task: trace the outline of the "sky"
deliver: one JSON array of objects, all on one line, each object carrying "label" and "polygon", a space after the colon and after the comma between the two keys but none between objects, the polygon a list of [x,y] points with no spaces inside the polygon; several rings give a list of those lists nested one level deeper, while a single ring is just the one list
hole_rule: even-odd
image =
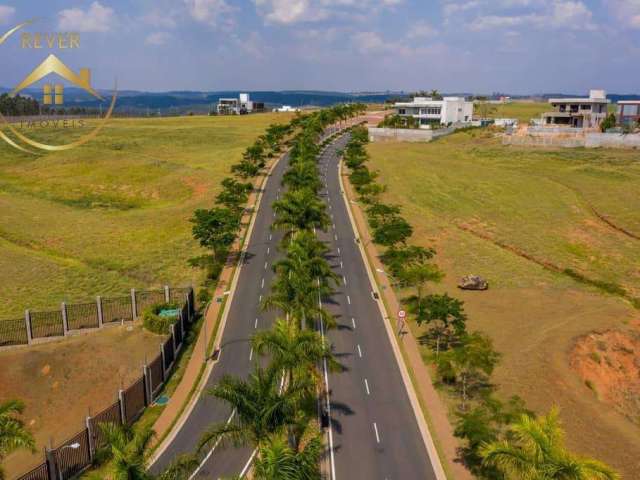
[{"label": "sky", "polygon": [[640,93],[640,0],[64,0],[0,0],[0,35],[27,19],[38,18],[36,23],[24,29],[29,32],[80,32],[80,49],[58,51],[21,49],[19,32],[0,46],[0,86],[14,86],[50,53],[55,53],[72,68],[91,67],[94,87],[111,89],[116,78],[120,89],[155,91],[182,90],[264,90],[407,91],[436,89],[445,92],[536,94],[541,93],[585,93],[592,88],[602,88],[612,93]]}]

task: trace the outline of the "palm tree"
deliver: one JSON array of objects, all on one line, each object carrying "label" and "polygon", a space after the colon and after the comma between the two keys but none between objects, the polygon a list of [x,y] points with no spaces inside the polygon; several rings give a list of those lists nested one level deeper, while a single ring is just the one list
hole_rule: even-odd
[{"label": "palm tree", "polygon": [[[0,404],[0,461],[9,454],[18,449],[28,449],[35,452],[35,441],[32,434],[27,430],[23,421],[17,416],[23,413],[25,406],[23,402],[19,400],[10,400]],[[4,471],[0,465],[0,480],[4,479]]]},{"label": "palm tree", "polygon": [[621,476],[607,465],[597,460],[580,457],[568,451],[565,446],[563,429],[559,420],[559,411],[555,406],[547,416],[543,416],[537,419],[525,414],[510,428],[512,438],[483,445],[480,452],[484,463],[495,467],[505,475],[507,479],[538,480],[618,480]]},{"label": "palm tree", "polygon": [[307,330],[300,330],[296,324],[279,319],[271,330],[259,332],[252,339],[253,348],[260,355],[269,354],[271,359],[271,365],[278,370],[284,370],[288,376],[288,385],[292,385],[294,381],[294,375],[303,376],[310,375],[317,379],[318,375],[317,366],[322,360],[327,360],[328,365],[334,369],[340,369],[340,365],[334,358],[330,349],[317,331]]},{"label": "palm tree", "polygon": [[311,230],[313,227],[323,229],[329,225],[329,218],[325,210],[325,205],[317,197],[314,191],[306,189],[295,190],[287,192],[281,200],[274,202],[273,208],[276,215],[276,219],[271,228],[285,230],[288,235],[301,230]]},{"label": "palm tree", "polygon": [[322,440],[319,436],[315,436],[299,449],[292,449],[283,437],[276,437],[260,448],[254,467],[253,478],[257,480],[320,480],[321,476],[319,469],[319,463],[323,450]]},{"label": "palm tree", "polygon": [[105,457],[112,460],[112,480],[150,480],[152,477],[146,471],[145,465],[146,459],[146,449],[154,435],[154,433],[150,426],[134,433],[131,428],[111,423],[99,424],[106,441],[106,446],[102,449]]},{"label": "palm tree", "polygon": [[222,446],[229,444],[236,446],[251,446],[255,447],[263,445],[271,435],[277,434],[285,431],[287,427],[295,422],[295,408],[300,402],[302,398],[308,396],[310,389],[308,381],[289,385],[286,390],[281,388],[282,377],[281,371],[274,368],[256,368],[246,381],[226,374],[208,393],[226,402],[232,409],[234,413],[232,421],[214,425],[203,434],[199,443],[198,450],[200,451],[207,446],[220,442]]},{"label": "palm tree", "polygon": [[284,175],[282,183],[286,186],[293,190],[303,188],[307,188],[316,192],[320,189],[321,185],[319,178],[317,167],[315,162],[299,162],[292,165]]}]

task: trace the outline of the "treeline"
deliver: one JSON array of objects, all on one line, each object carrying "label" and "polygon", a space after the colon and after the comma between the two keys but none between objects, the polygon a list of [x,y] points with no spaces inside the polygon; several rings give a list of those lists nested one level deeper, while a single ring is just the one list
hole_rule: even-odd
[{"label": "treeline", "polygon": [[40,106],[37,100],[31,98],[19,96],[11,97],[6,93],[0,95],[0,113],[5,116],[14,116],[37,115],[40,113]]},{"label": "treeline", "polygon": [[436,253],[433,249],[409,244],[409,240],[413,233],[412,227],[402,215],[400,207],[382,202],[380,198],[386,188],[375,181],[378,175],[365,165],[369,159],[365,146],[368,141],[367,128],[355,128],[350,141],[343,152],[344,162],[350,171],[349,178],[365,208],[367,218],[374,242],[384,248],[381,259],[396,286],[411,289],[415,293],[402,300],[416,323],[427,327],[427,333],[420,339],[432,349],[431,358],[436,368],[438,380],[459,403],[455,423],[455,433],[464,443],[460,453],[465,464],[477,478],[488,480],[523,479],[541,480],[564,479],[581,480],[618,479],[618,474],[601,462],[583,458],[568,451],[564,445],[562,428],[555,408],[546,416],[537,418],[527,409],[523,400],[515,396],[505,402],[497,397],[491,377],[502,356],[494,348],[491,338],[481,332],[469,332],[463,302],[446,294],[428,293],[430,284],[440,281],[443,275],[433,260]]}]

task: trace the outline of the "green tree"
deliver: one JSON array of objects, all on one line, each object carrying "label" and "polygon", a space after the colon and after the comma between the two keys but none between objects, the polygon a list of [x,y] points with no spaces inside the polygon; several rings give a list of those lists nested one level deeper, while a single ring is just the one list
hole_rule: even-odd
[{"label": "green tree", "polygon": [[391,216],[382,219],[374,230],[373,235],[373,242],[388,247],[392,247],[398,244],[405,244],[406,242],[413,233],[413,228],[403,217],[397,216]]},{"label": "green tree", "polygon": [[260,449],[254,465],[254,479],[259,480],[318,480],[322,478],[319,468],[319,465],[324,449],[320,436],[313,436],[302,448],[296,449],[291,448],[283,438],[279,437],[272,438]]},{"label": "green tree", "polygon": [[387,249],[380,257],[382,263],[386,265],[392,276],[399,280],[404,270],[413,266],[421,264],[426,262],[434,257],[436,252],[432,249],[419,246],[409,245],[404,246],[393,246]]},{"label": "green tree", "polygon": [[243,183],[231,178],[226,178],[221,182],[223,189],[216,198],[216,202],[228,208],[228,209],[237,211],[247,202],[249,194],[253,188],[252,183]]},{"label": "green tree", "polygon": [[321,183],[315,162],[298,162],[290,167],[284,174],[282,184],[293,190],[300,189],[308,189],[317,192],[320,188],[322,184]]},{"label": "green tree", "polygon": [[131,428],[111,423],[99,424],[106,441],[100,456],[111,461],[112,480],[148,480],[152,478],[150,474],[147,473],[145,464],[146,460],[145,451],[154,435],[154,433],[150,426],[134,433]]},{"label": "green tree", "polygon": [[564,440],[565,435],[560,422],[558,408],[553,408],[548,415],[536,419],[528,415],[522,415],[518,421],[512,425],[509,439],[484,444],[480,452],[485,464],[496,467],[508,480],[618,480],[621,476],[607,465],[597,460],[577,456],[567,450]]},{"label": "green tree", "polygon": [[[449,345],[451,337],[460,337],[465,333],[467,316],[464,310],[464,303],[457,299],[451,297],[447,294],[441,295],[434,294],[428,296],[419,304],[421,308],[419,314],[416,315],[418,324],[426,323],[432,326],[431,330],[436,337],[436,357],[439,357],[442,336],[447,338]],[[413,309],[417,309],[416,305]]]},{"label": "green tree", "polygon": [[500,354],[494,350],[492,341],[489,337],[479,332],[475,332],[462,338],[459,346],[442,353],[438,360],[438,371],[443,379],[456,381],[461,386],[462,410],[466,409],[469,387],[472,382],[479,382],[491,375],[500,358]]},{"label": "green tree", "polygon": [[222,447],[227,445],[259,447],[266,443],[271,436],[285,432],[288,427],[296,422],[296,406],[300,404],[303,398],[314,394],[314,389],[308,378],[290,385],[285,389],[281,388],[281,371],[274,368],[256,368],[246,380],[227,375],[223,376],[219,383],[208,391],[208,393],[227,403],[234,412],[231,422],[212,425],[201,437],[198,447],[198,451],[219,441]]},{"label": "green tree", "polygon": [[261,355],[268,354],[271,361],[271,366],[287,373],[289,386],[294,384],[294,376],[301,377],[310,376],[317,380],[319,376],[317,368],[321,361],[326,360],[331,368],[336,370],[342,367],[334,358],[329,347],[317,331],[307,330],[300,330],[295,323],[278,319],[272,329],[260,332],[252,338],[252,344],[255,351]]},{"label": "green tree", "polygon": [[310,230],[314,228],[325,229],[329,223],[329,218],[326,212],[325,204],[319,200],[314,191],[306,188],[287,192],[281,200],[274,202],[273,207],[276,217],[271,228],[283,230],[289,235],[302,230]]},{"label": "green tree", "polygon": [[617,119],[614,113],[610,113],[602,122],[600,126],[602,132],[606,132],[609,129],[614,128],[617,124]]},{"label": "green tree", "polygon": [[190,221],[193,225],[192,231],[194,238],[198,240],[203,247],[212,250],[215,258],[220,259],[225,254],[227,250],[233,243],[240,228],[240,216],[238,212],[235,212],[227,208],[216,207],[209,210],[203,209],[196,210]]},{"label": "green tree", "polygon": [[[19,449],[27,449],[35,452],[35,441],[31,432],[29,432],[20,416],[24,411],[25,406],[23,402],[19,400],[10,400],[0,404],[0,462],[9,454]],[[0,480],[4,479],[4,471],[0,465]]]}]

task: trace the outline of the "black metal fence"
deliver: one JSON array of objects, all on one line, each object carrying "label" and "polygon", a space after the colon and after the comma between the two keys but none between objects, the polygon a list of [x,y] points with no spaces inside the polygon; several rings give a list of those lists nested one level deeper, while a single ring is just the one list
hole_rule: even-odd
[{"label": "black metal fence", "polygon": [[193,301],[185,303],[185,298],[193,297],[191,288],[173,288],[165,287],[164,289],[144,291],[131,290],[131,295],[105,298],[97,297],[96,301],[73,304],[62,304],[60,309],[45,311],[34,311],[26,310],[23,318],[16,319],[0,320],[0,348],[4,347],[29,344],[34,340],[51,337],[65,336],[72,331],[91,328],[101,328],[104,324],[121,323],[131,321],[141,315],[145,308],[155,304],[166,302],[184,305],[182,310],[193,314]]},{"label": "black metal fence", "polygon": [[[168,298],[173,302],[181,304],[181,315],[173,326],[173,333],[161,346],[159,354],[143,368],[143,374],[127,388],[118,392],[118,401],[96,415],[86,419],[86,428],[55,448],[45,450],[45,462],[22,476],[17,480],[67,480],[76,476],[91,466],[98,450],[106,446],[106,439],[101,424],[130,425],[142,414],[145,408],[153,403],[160,393],[169,376],[170,370],[175,360],[176,352],[182,346],[186,332],[190,327],[196,315],[193,289],[165,289],[161,297],[155,292],[149,297],[162,302]],[[67,306],[65,313],[59,312],[61,321],[77,328],[89,328],[82,325],[91,324],[93,308],[86,304]],[[42,312],[36,316],[38,330],[32,329],[42,335],[55,330],[51,326],[57,317],[51,312]],[[16,336],[3,336],[2,324],[6,321],[0,321],[0,345],[11,344],[1,342],[12,342],[21,340],[19,329]],[[109,304],[121,309],[123,296],[117,299],[104,299]],[[131,299],[141,298],[134,292],[129,299],[129,308],[136,303]],[[96,303],[96,312],[104,311],[105,302],[101,306]],[[23,320],[21,325],[27,325]]]}]

